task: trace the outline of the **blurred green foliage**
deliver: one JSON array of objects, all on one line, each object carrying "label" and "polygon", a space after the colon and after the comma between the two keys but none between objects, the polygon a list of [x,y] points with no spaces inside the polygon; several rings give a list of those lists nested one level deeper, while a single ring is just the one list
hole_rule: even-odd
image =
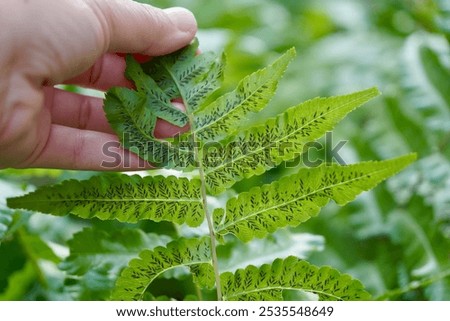
[{"label": "blurred green foliage", "polygon": [[[319,216],[294,229],[277,234],[265,240],[257,240],[234,250],[229,246],[219,249],[219,253],[229,264],[226,269],[238,268],[244,254],[248,261],[263,263],[265,257],[273,258],[267,249],[308,258],[312,264],[329,265],[359,278],[376,298],[395,300],[450,300],[450,2],[446,0],[284,0],[233,0],[219,1],[197,0],[141,0],[159,7],[184,6],[193,11],[198,19],[201,50],[226,51],[227,66],[223,91],[231,89],[242,77],[269,63],[280,53],[295,45],[298,55],[280,84],[278,93],[262,116],[279,112],[280,106],[288,106],[313,97],[348,93],[377,85],[384,95],[352,114],[333,133],[334,144],[344,138],[349,140],[338,154],[347,163],[363,160],[388,158],[409,152],[418,152],[419,160],[402,173],[343,208],[330,204]],[[82,222],[73,218],[57,218],[29,213],[21,213],[5,208],[5,198],[42,184],[59,181],[68,177],[85,178],[89,173],[43,170],[2,170],[0,174],[0,300],[106,299],[114,277],[126,262],[113,259],[114,253],[146,246],[158,234],[165,236],[158,242],[166,242],[173,235],[191,235],[189,229],[175,227],[170,224],[139,223],[142,233],[129,232],[130,226],[112,222]],[[199,297],[185,272],[179,271],[163,277],[159,286],[169,286],[174,289],[172,297],[179,299]],[[252,184],[271,181],[289,171],[281,167],[263,176],[240,183],[245,190]],[[88,253],[89,244],[77,244],[83,234],[101,235],[89,242],[101,242],[96,253]],[[118,228],[135,237],[126,243],[115,237]],[[107,257],[97,266],[92,266],[102,257]],[[293,246],[294,242],[303,242],[302,246]]]}]

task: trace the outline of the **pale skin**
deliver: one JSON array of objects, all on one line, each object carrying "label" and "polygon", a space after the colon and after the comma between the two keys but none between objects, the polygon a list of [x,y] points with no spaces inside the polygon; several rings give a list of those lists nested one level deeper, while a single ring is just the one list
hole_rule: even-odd
[{"label": "pale skin", "polygon": [[[2,0],[0,7],[0,168],[30,168],[35,167],[86,170],[108,170],[101,164],[107,159],[101,149],[107,142],[118,142],[118,138],[112,131],[104,115],[102,99],[71,93],[53,87],[57,84],[74,84],[93,89],[106,90],[113,86],[133,86],[124,76],[125,60],[115,53],[137,53],[149,56],[156,56],[170,53],[190,43],[198,30],[194,16],[187,9],[175,8],[163,10],[128,0]],[[113,170],[128,170],[141,169],[142,163],[137,156],[124,151],[128,162],[122,162]],[[168,137],[182,130],[163,121],[157,121],[156,134],[161,137]]]}]

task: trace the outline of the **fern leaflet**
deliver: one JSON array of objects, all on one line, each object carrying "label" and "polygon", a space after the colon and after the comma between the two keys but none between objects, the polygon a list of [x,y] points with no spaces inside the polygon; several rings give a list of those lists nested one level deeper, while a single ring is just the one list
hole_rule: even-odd
[{"label": "fern leaflet", "polygon": [[266,264],[258,268],[251,265],[244,269],[237,270],[234,274],[230,272],[226,272],[221,275],[221,280],[223,296],[224,300],[240,300],[251,301],[274,300],[283,300],[282,293],[285,290],[297,290],[315,294],[318,296],[319,300],[327,301],[346,300],[366,300],[370,299],[370,294],[365,291],[361,283],[348,275],[339,273],[338,271],[329,267],[317,267],[295,257],[291,256],[283,260],[278,258],[270,265]]},{"label": "fern leaflet", "polygon": [[195,179],[155,176],[141,177],[137,175],[132,176],[124,175],[102,175],[83,181],[70,180],[54,186],[42,187],[36,191],[20,197],[8,199],[8,206],[12,208],[20,208],[58,215],[65,215],[71,213],[83,218],[89,218],[96,217],[103,220],[114,219],[124,222],[135,222],[145,219],[157,221],[167,220],[179,224],[185,223],[191,226],[197,226],[201,224],[204,218],[200,189],[200,181]]},{"label": "fern leaflet", "polygon": [[203,287],[212,287],[214,284],[214,272],[211,263],[210,239],[207,237],[197,239],[185,239],[181,238],[168,244],[166,247],[157,247],[152,250],[145,250],[139,254],[140,258],[131,260],[117,281],[115,291],[113,292],[112,299],[117,300],[141,300],[143,297],[148,286],[159,276],[166,271],[178,267],[189,267],[194,276],[196,282]]},{"label": "fern leaflet", "polygon": [[353,200],[359,193],[371,189],[383,180],[396,173],[409,164],[415,159],[415,155],[411,154],[394,159],[377,162],[366,162],[345,166],[335,164],[322,166],[314,168],[303,168],[296,174],[286,177],[267,185],[253,188],[248,192],[244,192],[229,200],[226,205],[226,209],[218,208],[213,212],[216,232],[217,235],[222,236],[228,233],[234,234],[243,241],[248,241],[255,237],[262,238],[278,229],[289,225],[295,226],[318,214],[320,208],[326,205],[331,198],[341,206]]}]

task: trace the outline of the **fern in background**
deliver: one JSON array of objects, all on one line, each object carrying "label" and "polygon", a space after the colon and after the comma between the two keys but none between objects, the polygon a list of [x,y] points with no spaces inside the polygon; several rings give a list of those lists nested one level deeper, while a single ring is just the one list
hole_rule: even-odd
[{"label": "fern in background", "polygon": [[[150,248],[143,234],[137,243],[131,243],[113,251],[112,255],[141,248],[137,258],[129,260],[129,254],[109,275],[97,267],[98,277],[110,282],[128,260],[128,265],[122,272],[114,285],[102,287],[102,293],[111,293],[114,300],[139,300],[150,296],[152,284],[168,273],[181,270],[189,274],[200,298],[202,292],[215,287],[218,300],[282,300],[283,290],[294,290],[309,293],[322,300],[354,300],[371,298],[360,282],[329,267],[317,267],[296,257],[280,258],[258,267],[253,265],[233,271],[221,271],[217,253],[218,243],[225,244],[235,237],[244,242],[265,237],[287,226],[297,226],[315,215],[331,200],[343,205],[409,165],[416,157],[412,154],[380,162],[364,162],[352,165],[324,164],[318,167],[304,167],[269,184],[261,185],[233,196],[226,192],[238,182],[263,173],[303,154],[311,142],[328,132],[351,111],[378,95],[378,90],[373,88],[343,96],[313,99],[286,109],[274,118],[269,118],[259,125],[247,126],[245,121],[269,103],[287,66],[296,53],[292,48],[267,67],[244,78],[233,91],[217,97],[212,96],[221,84],[225,57],[208,52],[196,56],[197,46],[196,42],[173,54],[156,58],[142,65],[127,56],[126,76],[136,84],[136,90],[113,88],[106,94],[105,109],[108,120],[119,136],[123,146],[136,152],[145,160],[167,168],[190,173],[189,177],[108,175],[96,176],[84,181],[69,180],[53,186],[44,186],[26,195],[7,199],[8,206],[61,216],[69,213],[84,219],[116,220],[127,223],[141,223],[145,220],[172,222],[180,226],[198,227],[206,220],[207,232],[200,227],[195,236],[174,238],[170,243]],[[73,238],[70,257],[62,265],[69,274],[83,276],[92,266],[82,269],[72,267],[75,260],[84,260],[86,249],[77,246],[75,240],[93,237],[100,232],[85,230]],[[155,137],[154,130],[158,117],[178,126],[189,124],[190,131],[177,137],[164,140]],[[186,108],[185,113],[175,108],[170,102],[181,98]],[[105,255],[103,246],[99,245],[93,252],[93,256]],[[127,239],[136,234],[131,230],[122,236]],[[103,241],[114,238],[105,234]]]}]

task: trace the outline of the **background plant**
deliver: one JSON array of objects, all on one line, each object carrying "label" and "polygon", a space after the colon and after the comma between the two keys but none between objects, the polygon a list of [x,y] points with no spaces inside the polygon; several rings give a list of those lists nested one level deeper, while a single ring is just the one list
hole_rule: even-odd
[{"label": "background plant", "polygon": [[[328,96],[350,92],[377,85],[384,94],[375,103],[353,113],[334,132],[338,138],[348,139],[343,155],[348,164],[359,160],[384,159],[412,151],[419,152],[419,161],[400,175],[341,209],[329,204],[318,217],[303,224],[297,229],[284,230],[267,239],[253,241],[247,244],[230,243],[218,249],[219,258],[225,258],[230,269],[253,263],[258,266],[261,257],[276,251],[303,257],[318,265],[329,264],[360,278],[375,297],[395,299],[448,299],[449,218],[448,205],[449,170],[448,159],[448,91],[444,87],[448,78],[448,12],[443,1],[362,1],[229,1],[225,3],[160,1],[152,2],[158,6],[185,5],[195,11],[201,27],[200,38],[203,50],[224,48],[228,55],[224,90],[229,89],[242,77],[274,60],[275,56],[294,45],[299,53],[282,81],[278,95],[273,99],[266,113],[272,115],[277,113],[277,106],[286,106],[317,96]],[[68,259],[68,246],[75,247],[78,238],[66,243],[73,235],[88,225],[108,234],[124,225],[114,222],[82,221],[72,218],[55,219],[37,214],[15,213],[12,220],[8,209],[1,208],[0,227],[3,241],[0,247],[0,288],[5,299],[24,299],[99,298],[112,283],[115,276],[108,261],[128,260],[125,254],[135,256],[131,246],[142,248],[146,239],[141,235],[136,235],[133,242],[120,251],[114,243],[103,251],[104,263],[95,268],[83,268],[89,271],[81,280],[75,271],[69,279],[55,266],[60,261],[76,261],[76,257]],[[2,174],[2,197],[21,194],[21,188],[55,182],[68,178],[88,178],[92,173],[32,170],[20,172],[5,170]],[[163,223],[142,222],[137,225],[146,233],[153,232],[166,235],[192,235],[193,231]],[[179,290],[170,296],[180,298],[195,292],[187,278],[181,274],[166,278],[153,286],[156,294],[161,285],[176,284]],[[280,168],[257,178],[244,181],[235,186],[238,192],[285,175]],[[56,256],[48,255],[50,247]],[[81,254],[77,262],[84,262]]]}]

